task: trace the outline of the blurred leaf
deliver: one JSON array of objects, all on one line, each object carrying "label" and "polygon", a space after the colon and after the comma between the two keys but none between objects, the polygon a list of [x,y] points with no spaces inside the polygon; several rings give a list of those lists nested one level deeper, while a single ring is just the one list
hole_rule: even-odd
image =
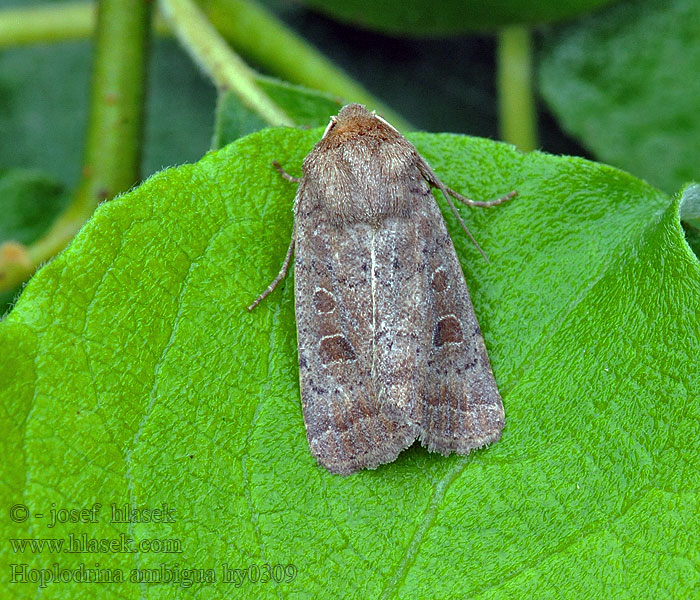
[{"label": "blurred leaf", "polygon": [[[89,43],[72,42],[59,45],[46,45],[4,50],[0,53],[0,137],[13,143],[0,143],[0,165],[12,167],[31,167],[47,172],[67,185],[73,185],[79,178],[87,107],[90,59],[90,47]],[[37,82],[41,82],[42,93],[37,93]]]},{"label": "blurred leaf", "polygon": [[[415,39],[391,37],[336,22],[293,3],[266,1],[286,24],[323,52],[351,76],[359,81],[386,104],[391,106],[415,126],[414,130],[441,132],[461,132],[484,137],[499,138],[499,131],[495,74],[495,38],[491,35],[460,36],[447,39]],[[579,144],[564,135],[548,114],[541,121],[540,138],[544,147],[555,153],[581,155],[583,151]]]},{"label": "blurred leaf", "polygon": [[[678,219],[679,202],[618,170],[580,160],[519,152],[487,140],[447,135],[414,134],[410,137],[446,183],[475,198],[488,199],[516,187],[520,196],[498,209],[462,211],[491,261],[487,264],[444,210],[460,255],[506,407],[507,425],[501,442],[467,457],[444,458],[414,446],[393,463],[343,479],[319,469],[308,450],[300,408],[291,277],[251,314],[244,309],[278,272],[291,233],[294,187],[269,165],[276,158],[294,174],[321,132],[272,128],[239,140],[197,163],[161,172],[134,191],[100,207],[69,248],[32,278],[14,310],[0,325],[1,443],[0,491],[8,504],[25,503],[31,515],[25,523],[2,519],[3,539],[86,535],[92,538],[178,539],[183,551],[174,556],[150,552],[99,554],[13,552],[9,544],[0,545],[0,570],[7,579],[11,562],[34,568],[76,569],[82,563],[122,570],[128,579],[131,569],[214,568],[217,583],[184,585],[113,584],[100,589],[115,597],[182,598],[232,595],[232,583],[223,583],[223,568],[294,564],[298,574],[292,582],[242,583],[241,597],[274,598],[689,598],[697,591],[700,558],[695,537],[700,527],[699,403],[700,267],[684,242]],[[157,508],[164,502],[176,510],[174,523],[110,523],[108,505]],[[50,530],[33,514],[48,511],[56,507],[105,506],[97,523],[67,523]],[[77,583],[53,583],[43,595],[92,598],[95,588]],[[36,597],[38,585],[13,584],[13,597]]]},{"label": "blurred leaf", "polygon": [[[330,116],[338,113],[341,103],[324,93],[270,78],[258,77],[257,82],[276,104],[281,107],[296,125],[303,127],[325,126]],[[239,138],[269,126],[258,115],[242,104],[233,92],[225,92],[219,95],[214,141],[212,147],[219,148]]]},{"label": "blurred leaf", "polygon": [[[0,54],[0,138],[13,142],[0,144],[0,165],[37,168],[50,174],[69,186],[74,186],[80,174],[86,124],[91,62],[91,45],[87,42],[68,42],[60,44],[6,49]],[[166,166],[196,160],[208,150],[212,132],[215,92],[173,40],[156,40],[154,48],[147,103],[146,136],[142,169],[146,176]]]},{"label": "blurred leaf", "polygon": [[690,247],[698,258],[700,258],[700,229],[696,226],[685,223],[683,223],[683,226],[687,242]]},{"label": "blurred leaf", "polygon": [[216,90],[173,39],[153,40],[153,46],[147,103],[146,136],[144,143],[143,172],[145,177],[167,166],[196,161],[209,150],[213,131],[216,100]]},{"label": "blurred leaf", "polygon": [[616,5],[601,13],[553,31],[541,56],[541,86],[543,95],[566,129],[592,151],[598,159],[626,169],[668,191],[672,191],[689,181],[700,177],[700,50],[700,4],[694,0],[641,0]]},{"label": "blurred leaf", "polygon": [[[23,169],[0,170],[0,206],[2,206],[0,221],[0,246],[3,242],[14,241],[25,245],[34,241],[44,233],[54,218],[65,206],[67,199],[60,184],[40,173]],[[12,301],[19,293],[19,287],[11,291],[0,293],[0,318],[7,311]]]},{"label": "blurred leaf", "polygon": [[54,215],[65,201],[62,185],[38,172],[22,169],[0,170],[0,200],[2,204],[2,218],[0,222],[0,242],[11,239],[26,244],[32,242],[43,233],[50,223]]},{"label": "blurred leaf", "polygon": [[697,256],[700,258],[700,184],[693,184],[687,187],[683,195],[684,200],[680,208],[680,215],[682,220],[687,242]]},{"label": "blurred leaf", "polygon": [[362,27],[392,34],[407,34],[421,36],[444,36],[478,30],[496,30],[509,24],[536,24],[568,18],[589,12],[613,0],[540,0],[536,2],[525,0],[506,0],[496,3],[479,0],[445,0],[438,2],[427,2],[423,0],[324,0],[300,0],[305,4],[338,19]]},{"label": "blurred leaf", "polygon": [[681,218],[685,221],[700,227],[700,184],[691,184],[684,192],[683,197],[684,201],[681,205],[680,210]]}]

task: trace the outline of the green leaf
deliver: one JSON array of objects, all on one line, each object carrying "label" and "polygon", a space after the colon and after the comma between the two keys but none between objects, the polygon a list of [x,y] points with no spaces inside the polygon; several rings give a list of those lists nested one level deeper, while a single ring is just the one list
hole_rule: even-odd
[{"label": "green leaf", "polygon": [[[308,450],[300,407],[291,277],[251,314],[245,308],[278,272],[291,233],[294,187],[270,166],[275,158],[293,175],[321,132],[271,129],[244,138],[196,163],[161,172],[132,192],[101,206],[68,248],[30,281],[13,312],[0,324],[2,429],[0,492],[8,505],[26,505],[27,521],[2,520],[3,539],[87,537],[181,540],[180,554],[13,552],[9,544],[0,545],[0,571],[7,582],[11,564],[27,564],[26,569],[90,566],[117,569],[214,569],[217,583],[184,585],[112,584],[98,589],[106,597],[409,598],[690,598],[698,588],[700,509],[699,429],[700,267],[683,240],[678,218],[679,203],[623,172],[579,159],[520,153],[500,143],[452,135],[411,134],[410,138],[448,185],[479,200],[516,188],[520,195],[500,208],[461,211],[491,261],[486,264],[446,210],[506,408],[507,424],[501,442],[466,457],[443,458],[414,445],[392,464],[344,478],[319,469]],[[223,570],[293,564],[298,574],[290,583],[223,583]],[[110,502],[144,508],[175,508],[175,523],[109,523]],[[46,525],[52,508],[88,508],[103,504],[97,522]],[[44,595],[91,598],[99,584],[49,583]],[[37,582],[11,586],[14,597],[37,596]]]},{"label": "green leaf", "polygon": [[366,28],[394,34],[407,34],[425,36],[442,36],[476,30],[496,30],[503,26],[518,23],[539,23],[558,20],[586,13],[610,2],[611,0],[556,1],[552,0],[533,2],[525,0],[507,0],[496,3],[479,0],[443,0],[439,2],[427,2],[423,0],[384,0],[380,2],[364,0],[301,0],[306,4],[341,20]]},{"label": "green leaf", "polygon": [[[257,83],[279,107],[281,107],[297,126],[315,127],[327,124],[329,117],[337,113],[341,107],[341,103],[322,92],[266,77],[257,77]],[[219,148],[244,136],[267,127],[262,118],[241,103],[237,96],[231,91],[220,93],[218,100],[216,124],[213,147]]]},{"label": "green leaf", "polygon": [[[39,238],[46,230],[55,216],[59,213],[66,203],[67,199],[60,184],[41,173],[24,169],[0,169],[0,204],[2,208],[0,222],[0,246],[5,242],[12,241],[27,245]],[[0,293],[0,317],[8,310],[13,299],[19,294],[19,286],[15,289]]]},{"label": "green leaf", "polygon": [[550,36],[541,58],[541,86],[543,95],[565,129],[591,150],[597,158],[628,170],[670,192],[689,181],[699,178],[698,157],[700,150],[700,47],[697,42],[700,18],[700,4],[694,0],[643,0],[618,4],[598,14],[557,30]]}]

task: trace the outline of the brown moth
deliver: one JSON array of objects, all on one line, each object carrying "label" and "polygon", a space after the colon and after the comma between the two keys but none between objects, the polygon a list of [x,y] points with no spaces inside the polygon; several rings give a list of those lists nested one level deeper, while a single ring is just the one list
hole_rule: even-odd
[{"label": "brown moth", "polygon": [[269,294],[285,275],[295,249],[295,296],[301,395],[308,442],[313,456],[330,472],[344,475],[392,461],[417,439],[431,452],[464,454],[499,439],[504,423],[504,410],[458,258],[430,187],[440,188],[463,227],[450,195],[470,205],[490,206],[511,198],[515,192],[493,202],[475,202],[462,197],[442,183],[413,145],[386,121],[358,104],[349,104],[331,120],[323,136],[303,162],[303,174],[300,181],[295,201],[292,239],[281,272],[249,309]]}]

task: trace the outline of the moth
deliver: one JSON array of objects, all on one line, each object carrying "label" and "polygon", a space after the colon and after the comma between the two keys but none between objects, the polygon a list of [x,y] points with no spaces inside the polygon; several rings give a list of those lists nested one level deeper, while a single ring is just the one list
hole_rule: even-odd
[{"label": "moth", "polygon": [[493,206],[511,198],[515,192],[491,202],[473,202],[444,185],[415,147],[390,124],[360,104],[349,104],[331,119],[322,137],[303,162],[301,179],[292,178],[277,166],[285,177],[299,183],[294,205],[294,223],[291,241],[280,273],[248,309],[252,310],[285,276],[294,252],[295,296],[301,398],[308,442],[313,455],[329,472],[346,475],[392,461],[417,439],[431,452],[464,454],[498,440],[505,422],[504,410],[457,255],[431,188],[440,189],[467,234],[468,232],[450,197],[470,205]]}]

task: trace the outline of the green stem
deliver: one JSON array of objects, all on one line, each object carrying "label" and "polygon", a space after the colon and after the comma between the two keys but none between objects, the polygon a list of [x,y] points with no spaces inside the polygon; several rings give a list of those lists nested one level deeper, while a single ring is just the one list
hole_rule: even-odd
[{"label": "green stem", "polygon": [[75,2],[64,3],[33,7],[0,9],[0,48],[26,44],[52,42],[75,39],[83,39],[88,37],[93,33],[95,22],[95,3]]},{"label": "green stem", "polygon": [[281,78],[315,89],[326,91],[346,101],[359,102],[379,111],[384,117],[400,130],[414,129],[404,119],[383,104],[368,91],[347,75],[317,50],[293,32],[272,14],[252,0],[201,0],[200,4],[213,23],[238,51]]},{"label": "green stem", "polygon": [[[394,125],[401,130],[411,130],[413,127],[286,26],[271,13],[252,1],[240,0],[199,0],[209,18],[232,44],[236,48],[272,73],[286,80],[330,93],[346,101],[360,102],[377,110]],[[87,38],[91,34],[94,21],[94,2],[76,2],[47,7],[0,10],[0,47],[19,44]],[[168,31],[161,19],[156,18],[156,32],[161,33]]]},{"label": "green stem", "polygon": [[7,257],[0,252],[0,289],[10,289],[33,273],[38,266],[62,250],[80,228],[90,217],[99,203],[127,190],[139,180],[139,171],[148,42],[150,29],[150,4],[141,0],[101,0],[98,5],[92,85],[92,93],[81,181],[70,203],[54,222],[47,233],[26,249],[26,254],[18,257],[17,252],[9,253],[18,260],[2,260]]},{"label": "green stem", "polygon": [[146,81],[146,73],[150,28],[150,3],[142,0],[100,0],[96,34],[95,61],[93,71],[91,104],[82,180],[77,194],[88,209],[93,210],[96,203],[127,190],[140,179],[140,168]]},{"label": "green stem", "polygon": [[256,74],[238,55],[234,53],[192,0],[160,0],[160,8],[179,39],[191,56],[212,79],[220,90],[232,90],[249,108],[257,113],[270,125],[279,125],[294,126],[293,122],[265,93],[258,85],[255,79]]},{"label": "green stem", "polygon": [[499,104],[501,135],[503,140],[513,144],[523,151],[531,151],[537,147],[536,117],[532,77],[532,48],[531,33],[527,26],[517,26],[505,27],[499,34],[498,55],[498,72]]}]

